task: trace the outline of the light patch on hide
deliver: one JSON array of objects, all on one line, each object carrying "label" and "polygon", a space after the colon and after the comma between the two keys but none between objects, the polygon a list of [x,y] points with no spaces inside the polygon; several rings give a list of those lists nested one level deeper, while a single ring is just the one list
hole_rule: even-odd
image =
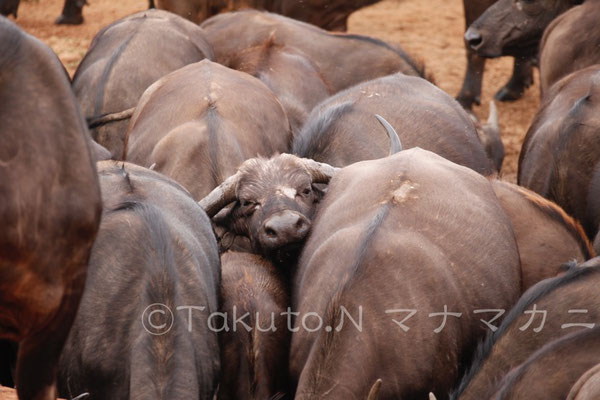
[{"label": "light patch on hide", "polygon": [[408,180],[401,183],[399,188],[395,190],[392,194],[392,199],[397,203],[402,203],[408,200],[413,199],[419,199],[415,192],[419,185]]},{"label": "light patch on hide", "polygon": [[277,192],[278,195],[282,195],[287,197],[294,200],[297,193],[295,189],[291,187],[287,186],[282,186],[284,187],[278,187]]},{"label": "light patch on hide", "polygon": [[215,81],[211,81],[210,84],[209,94],[205,97],[205,102],[206,100],[209,104],[213,104],[218,102],[220,98],[219,94],[222,90],[222,86],[217,82]]}]

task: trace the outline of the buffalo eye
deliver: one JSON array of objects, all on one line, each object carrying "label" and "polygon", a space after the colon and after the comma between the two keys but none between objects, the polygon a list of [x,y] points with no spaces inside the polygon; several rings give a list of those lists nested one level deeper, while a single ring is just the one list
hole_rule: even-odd
[{"label": "buffalo eye", "polygon": [[244,199],[239,201],[242,209],[245,211],[253,211],[257,204],[256,202],[249,200]]}]

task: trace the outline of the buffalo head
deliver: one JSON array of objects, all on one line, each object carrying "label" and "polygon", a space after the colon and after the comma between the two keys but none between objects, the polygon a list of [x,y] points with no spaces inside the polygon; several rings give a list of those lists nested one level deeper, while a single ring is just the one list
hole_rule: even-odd
[{"label": "buffalo head", "polygon": [[[226,235],[237,237],[245,237],[249,240],[251,249],[246,249],[262,255],[278,264],[294,261],[311,228],[311,221],[317,206],[324,194],[322,187],[327,184],[338,169],[326,164],[288,154],[279,154],[269,159],[257,158],[246,160],[238,169],[237,173],[230,177],[199,202],[218,229],[226,232],[224,236],[218,234],[221,243]],[[402,150],[400,139],[391,125],[377,114],[377,118],[383,126],[390,140],[390,155]],[[231,245],[220,243],[221,249],[228,249]]]},{"label": "buffalo head", "polygon": [[[247,160],[239,167],[238,172],[229,178],[202,200],[200,204],[211,218],[219,213],[216,223],[236,235],[246,236],[250,241],[253,251],[278,262],[286,261],[300,247],[310,230],[316,204],[321,200],[323,193],[316,185],[327,184],[337,169],[328,165],[286,154],[280,154],[269,159],[255,158]],[[232,203],[232,207],[223,211],[223,208]]]},{"label": "buffalo head", "polygon": [[499,57],[503,55],[520,56],[527,56],[536,55],[539,42],[545,29],[554,18],[572,6],[583,2],[581,0],[499,0],[485,11],[469,28],[465,34],[465,39],[469,46],[482,56],[487,57]]}]

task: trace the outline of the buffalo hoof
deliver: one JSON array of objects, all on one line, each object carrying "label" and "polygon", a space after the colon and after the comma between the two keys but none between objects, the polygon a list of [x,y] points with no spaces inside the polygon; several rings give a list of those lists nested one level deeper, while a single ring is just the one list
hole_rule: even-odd
[{"label": "buffalo hoof", "polygon": [[472,110],[473,104],[480,105],[481,103],[480,96],[464,95],[461,92],[456,98],[456,99],[461,106],[466,110]]},{"label": "buffalo hoof", "polygon": [[498,91],[495,95],[494,98],[499,101],[505,102],[514,101],[519,99],[524,95],[525,88],[521,88],[516,90],[507,86],[505,86]]},{"label": "buffalo hoof", "polygon": [[74,16],[69,16],[61,15],[56,19],[55,24],[59,25],[63,24],[68,25],[79,25],[83,23],[84,22],[84,18],[80,15]]}]

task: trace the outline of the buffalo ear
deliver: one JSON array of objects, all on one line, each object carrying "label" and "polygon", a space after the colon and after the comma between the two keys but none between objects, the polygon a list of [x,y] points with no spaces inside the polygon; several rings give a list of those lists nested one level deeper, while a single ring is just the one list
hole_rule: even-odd
[{"label": "buffalo ear", "polygon": [[237,204],[237,202],[230,204],[222,209],[214,216],[211,219],[212,224],[216,231],[217,227],[221,230],[230,231],[234,229],[233,222],[234,221],[233,212]]},{"label": "buffalo ear", "polygon": [[317,202],[320,202],[328,191],[328,185],[326,184],[318,183],[314,183],[311,185]]},{"label": "buffalo ear", "polygon": [[224,208],[212,218],[212,225],[218,244],[220,253],[223,253],[229,250],[239,252],[252,252],[252,248],[247,232],[241,232],[240,224],[236,222],[235,211],[239,203],[236,202],[229,205]]}]

